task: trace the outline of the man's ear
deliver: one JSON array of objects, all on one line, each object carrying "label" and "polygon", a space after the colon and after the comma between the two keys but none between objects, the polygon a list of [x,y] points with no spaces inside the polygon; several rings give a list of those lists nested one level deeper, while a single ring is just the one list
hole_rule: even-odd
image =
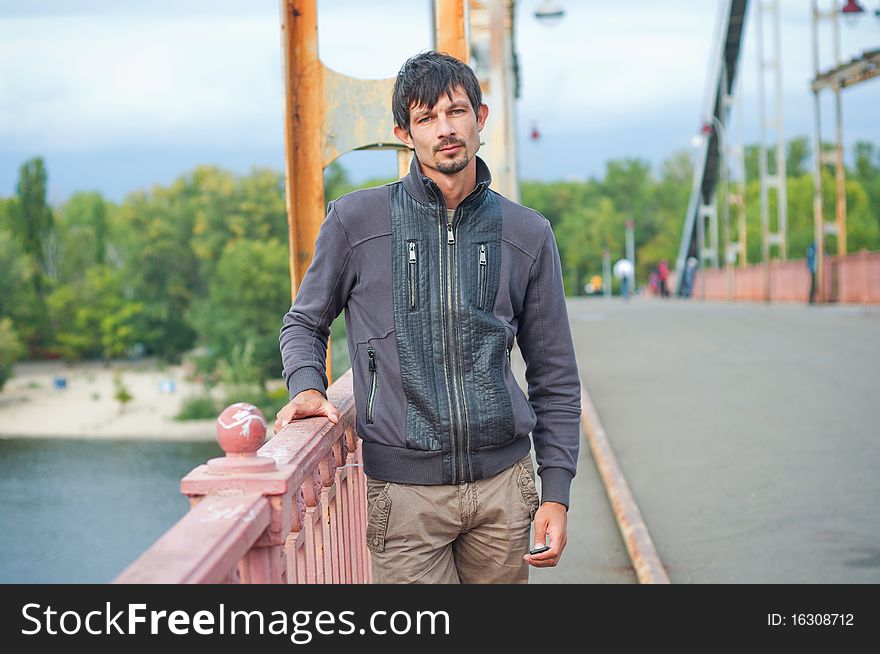
[{"label": "man's ear", "polygon": [[402,128],[398,125],[394,124],[393,131],[396,137],[404,144],[411,149],[415,148],[410,135],[409,130]]},{"label": "man's ear", "polygon": [[478,130],[482,131],[485,125],[488,116],[489,110],[488,106],[485,104],[481,104],[477,112]]}]

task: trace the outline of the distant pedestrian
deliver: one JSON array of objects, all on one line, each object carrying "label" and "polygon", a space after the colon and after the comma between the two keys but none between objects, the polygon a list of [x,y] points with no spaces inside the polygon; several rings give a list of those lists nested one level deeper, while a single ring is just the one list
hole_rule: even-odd
[{"label": "distant pedestrian", "polygon": [[690,255],[687,259],[682,284],[682,289],[681,293],[683,297],[692,297],[693,287],[697,265],[697,259]]},{"label": "distant pedestrian", "polygon": [[632,262],[626,258],[622,258],[615,263],[613,269],[613,273],[620,283],[620,294],[625,300],[629,300],[629,293],[633,275],[634,269]]},{"label": "distant pedestrian", "polygon": [[652,295],[656,296],[659,292],[659,281],[657,273],[656,268],[649,273],[648,282],[648,286],[650,291]]},{"label": "distant pedestrian", "polygon": [[806,261],[811,278],[809,296],[809,304],[815,304],[816,284],[816,273],[817,269],[816,260],[816,244],[814,240],[806,249]]},{"label": "distant pedestrian", "polygon": [[660,293],[661,297],[669,297],[667,282],[669,275],[669,267],[667,259],[662,259],[658,265],[658,276]]}]

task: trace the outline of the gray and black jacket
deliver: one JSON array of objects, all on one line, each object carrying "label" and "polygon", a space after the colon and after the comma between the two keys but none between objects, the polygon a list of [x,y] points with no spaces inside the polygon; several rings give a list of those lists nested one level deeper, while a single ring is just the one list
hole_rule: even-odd
[{"label": "gray and black jacket", "polygon": [[[326,353],[330,325],[343,309],[352,368],[357,433],[363,440],[363,466],[367,476],[397,483],[438,485],[470,482],[499,473],[529,453],[534,440],[543,499],[567,505],[579,451],[580,383],[564,296],[560,260],[549,220],[489,189],[490,175],[486,164],[477,157],[477,186],[457,208],[450,223],[439,187],[422,173],[415,156],[409,174],[398,182],[346,194],[330,204],[316,241],[314,256],[279,332],[283,371],[291,398],[305,389],[316,389],[326,395]],[[510,353],[515,338],[527,366],[528,399],[517,384],[510,369]]]}]

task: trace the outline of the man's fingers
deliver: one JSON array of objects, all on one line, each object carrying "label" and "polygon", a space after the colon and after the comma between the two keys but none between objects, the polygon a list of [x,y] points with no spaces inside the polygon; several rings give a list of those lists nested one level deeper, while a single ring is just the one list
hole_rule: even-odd
[{"label": "man's fingers", "polygon": [[546,536],[548,525],[547,519],[540,519],[535,521],[535,531],[534,548],[538,548],[544,546],[546,543]]},{"label": "man's fingers", "polygon": [[283,428],[295,419],[303,417],[316,416],[324,415],[335,424],[339,422],[341,416],[339,410],[330,402],[325,400],[320,404],[305,408],[301,404],[285,406],[277,415],[275,424],[276,428],[276,432]]},{"label": "man's fingers", "polygon": [[335,424],[339,422],[340,417],[338,409],[330,402],[325,400],[324,404],[325,414],[331,422]]},{"label": "man's fingers", "polygon": [[557,566],[566,542],[566,535],[564,522],[560,524],[553,511],[542,507],[535,521],[535,548],[545,544],[551,548],[539,554],[526,554],[523,558],[529,564],[535,567],[543,568]]}]

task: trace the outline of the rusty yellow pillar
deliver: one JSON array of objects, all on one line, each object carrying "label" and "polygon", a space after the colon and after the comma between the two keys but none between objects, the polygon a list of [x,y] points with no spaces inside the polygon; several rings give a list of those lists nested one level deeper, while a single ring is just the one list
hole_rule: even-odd
[{"label": "rusty yellow pillar", "polygon": [[[322,141],[324,95],[324,67],[318,57],[317,22],[316,0],[281,0],[281,25],[285,88],[285,160],[286,166],[285,185],[288,221],[291,283],[291,299],[295,298],[299,284],[312,260],[315,242],[324,216],[324,197]],[[328,383],[332,383],[331,348],[328,340],[326,367]]]},{"label": "rusty yellow pillar", "polygon": [[435,0],[436,21],[436,51],[446,53],[468,63],[470,51],[469,47],[467,14],[468,8],[466,0]]}]

